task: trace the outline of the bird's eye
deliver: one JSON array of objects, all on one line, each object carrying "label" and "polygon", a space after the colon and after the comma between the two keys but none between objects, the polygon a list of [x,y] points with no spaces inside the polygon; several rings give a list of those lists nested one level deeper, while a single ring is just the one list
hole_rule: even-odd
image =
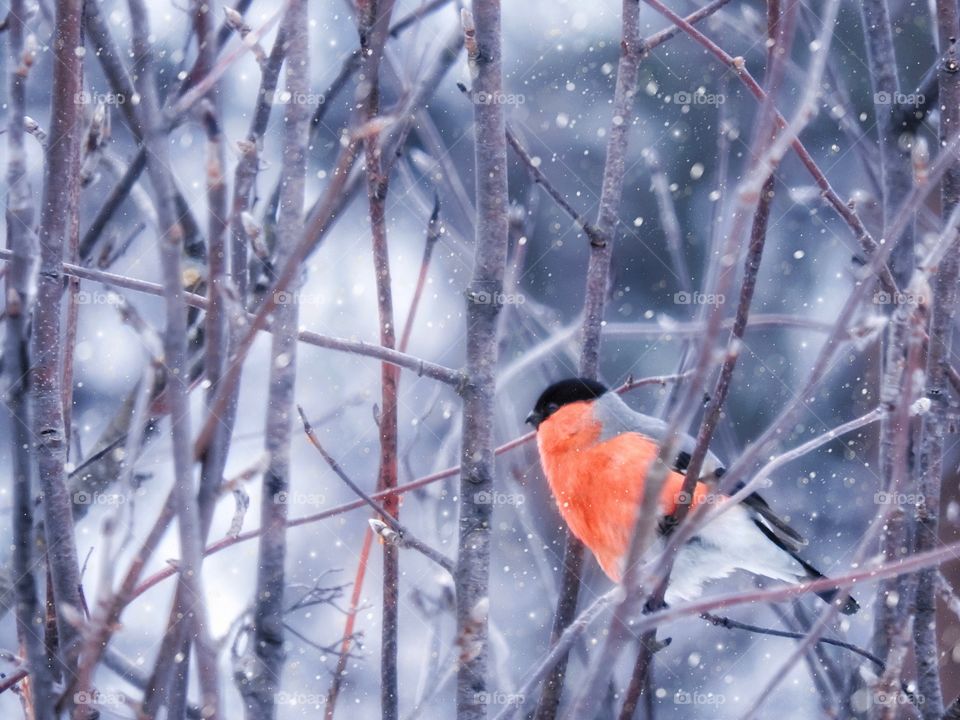
[{"label": "bird's eye", "polygon": [[556,403],[549,403],[547,406],[547,410],[548,414],[550,414],[554,413],[559,409],[559,405]]}]

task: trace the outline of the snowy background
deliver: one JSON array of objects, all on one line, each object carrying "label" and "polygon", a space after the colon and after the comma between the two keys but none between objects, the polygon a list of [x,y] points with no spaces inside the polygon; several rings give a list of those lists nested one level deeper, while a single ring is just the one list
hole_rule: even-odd
[{"label": "snowy background", "polygon": [[[700,306],[678,302],[677,293],[703,287],[711,239],[747,156],[756,103],[733,75],[681,34],[644,59],[632,132],[601,370],[606,382],[676,372]],[[590,219],[596,212],[619,48],[619,2],[530,0],[505,3],[503,20],[507,122],[569,202]],[[753,313],[791,317],[790,324],[763,324],[749,330],[715,450],[732,460],[794,396],[852,283],[857,245],[848,228],[825,206],[797,159],[789,155],[780,170]],[[387,206],[395,307],[402,324],[412,297],[434,192],[439,192],[444,233],[437,249],[408,352],[456,368],[463,362],[463,294],[471,268],[472,220],[444,175],[455,170],[473,202],[473,109],[455,85],[469,78],[461,55],[427,105],[448,154],[438,166],[417,132],[392,178]],[[502,443],[525,431],[521,421],[546,383],[574,373],[588,241],[511,156],[510,196],[529,213],[510,243],[518,302],[504,312],[496,437]],[[491,590],[493,704],[505,701],[547,648],[563,549],[562,525],[529,444],[498,460]],[[847,571],[850,552],[877,508],[876,429],[836,440],[784,469],[764,495],[811,542],[806,554],[827,574]],[[674,641],[655,664],[659,718],[733,718],[746,709],[794,642],[713,628],[695,618],[662,628]],[[842,198],[855,197],[868,224],[877,222],[876,191],[864,169],[875,153],[873,108],[857,5],[845,3],[837,25],[830,67],[849,95],[848,106],[826,101],[802,138]],[[372,489],[378,465],[378,434],[371,409],[379,400],[379,364],[373,360],[301,345],[296,394],[325,444],[353,478]],[[354,202],[305,266],[300,291],[302,327],[331,335],[377,342],[376,292],[365,201]],[[453,684],[444,672],[454,651],[449,581],[421,556],[406,552],[401,556],[401,712],[405,717],[430,692],[422,718],[451,718]],[[82,453],[94,445],[143,371],[146,350],[110,304],[94,300],[80,309],[73,411]],[[401,483],[458,463],[460,403],[452,390],[403,371],[400,394]],[[288,573],[291,597],[324,574],[327,585],[351,583],[369,511],[358,510],[289,531]],[[788,448],[875,407],[879,356],[876,347],[843,355],[782,446]],[[349,666],[339,710],[342,717],[373,718],[379,715],[380,555],[374,550],[357,625],[363,640]],[[213,634],[227,639],[252,599],[257,545],[247,541],[207,559],[204,574]],[[390,42],[382,105],[388,109],[431,62],[459,21],[452,4]],[[262,335],[244,370],[237,426],[225,476],[233,477],[261,458],[270,343]],[[312,89],[323,94],[357,43],[354,19],[343,2],[310,3]],[[281,718],[317,717],[337,659],[290,634]],[[162,433],[138,462],[139,488],[116,488],[121,517],[141,539],[169,488],[173,474],[169,440]],[[401,518],[418,536],[454,558],[457,534],[457,477],[405,496]],[[151,670],[174,585],[167,579],[130,606],[112,643],[143,671]],[[355,499],[297,429],[293,441],[292,518]],[[736,0],[700,27],[760,78],[765,58],[763,5]],[[913,87],[933,61],[929,12],[924,4],[893,2],[898,56],[905,85]],[[220,87],[231,181],[237,141],[246,134],[260,74],[249,54],[228,72]],[[188,121],[171,133],[170,152],[180,188],[197,218],[204,218],[203,127]],[[351,122],[352,81],[331,103],[309,158],[307,203],[325,187],[341,131]],[[189,61],[188,20],[178,3],[151,0],[151,20],[168,84]],[[766,706],[767,716],[818,717],[821,709],[807,667],[799,663]],[[779,109],[789,116],[805,77],[810,29],[819,30],[818,3],[805,5]],[[651,182],[651,158],[658,159],[677,213],[688,277],[681,277],[672,259]],[[47,125],[50,63],[49,23],[41,13],[34,23],[41,48],[29,88],[30,115]],[[97,551],[102,524],[118,507],[96,506],[77,525],[80,557],[92,549],[84,580],[89,600],[104,569]],[[333,607],[321,607],[289,617],[298,633],[320,645],[333,645],[342,633],[344,614]],[[159,282],[155,226],[140,234],[112,271]],[[872,632],[873,586],[856,592],[864,610],[828,633],[867,646]],[[266,134],[258,211],[279,175],[279,105]],[[81,226],[86,227],[117,178],[105,166],[82,198]],[[956,449],[948,457],[945,541],[957,536]],[[102,9],[116,38],[125,46],[129,33],[126,3],[107,1]],[[111,152],[128,161],[134,146],[122,115],[114,107]],[[162,300],[127,292],[126,298],[157,328],[163,326]],[[667,388],[633,391],[627,401],[644,412],[660,413]],[[779,618],[766,606],[742,606],[729,613],[737,619],[778,628]],[[944,612],[941,647],[960,664],[960,624]],[[108,230],[123,239],[143,218],[129,201]],[[609,583],[590,558],[582,604],[607,591]],[[170,531],[146,571],[151,574],[179,555],[176,533]],[[229,497],[219,505],[210,538],[223,538],[234,513]],[[9,492],[9,444],[0,442],[0,511]],[[257,1],[245,17],[254,28],[269,20],[279,4]],[[105,669],[100,669],[100,690],[139,694]],[[574,679],[597,638],[590,632],[572,654]],[[41,186],[42,156],[29,137],[31,185]],[[259,513],[259,482],[253,481],[245,528],[255,527]],[[228,717],[240,717],[239,696],[229,680],[223,683]],[[84,85],[93,94],[110,90],[92,61]],[[665,21],[644,7],[640,16],[646,34],[665,27]],[[17,647],[10,614],[0,627],[0,647]],[[0,716],[20,713],[15,695],[0,694]],[[945,673],[947,698],[960,693],[960,670]],[[750,587],[749,577],[711,585],[710,592]],[[721,178],[720,132],[729,142],[729,174]],[[839,126],[842,114],[865,135],[857,144]],[[625,653],[614,677],[625,686],[633,653]],[[103,717],[133,717],[118,705],[103,708]],[[709,103],[681,102],[699,91],[719,99]],[[830,650],[851,673],[857,665],[846,654]],[[86,281],[80,285],[96,299],[104,288]],[[202,416],[201,393],[195,392],[195,427]],[[687,14],[697,6],[683,0],[670,6]],[[123,572],[137,541],[114,570]],[[394,17],[418,7],[405,0]]]}]

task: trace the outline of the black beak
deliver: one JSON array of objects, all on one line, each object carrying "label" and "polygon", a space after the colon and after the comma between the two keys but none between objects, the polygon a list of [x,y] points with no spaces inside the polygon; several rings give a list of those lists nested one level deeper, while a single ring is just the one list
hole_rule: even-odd
[{"label": "black beak", "polygon": [[541,423],[542,419],[541,415],[535,411],[531,411],[525,419],[525,423],[531,425],[535,428],[538,428],[539,424]]}]

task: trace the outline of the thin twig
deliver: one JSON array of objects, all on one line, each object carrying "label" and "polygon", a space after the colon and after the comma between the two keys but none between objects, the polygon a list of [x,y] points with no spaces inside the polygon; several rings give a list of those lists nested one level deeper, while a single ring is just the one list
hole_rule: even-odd
[{"label": "thin twig", "polygon": [[[740,622],[727,617],[719,616],[706,612],[701,614],[701,618],[713,625],[727,629],[739,629],[754,633],[778,637],[794,639],[804,639],[807,635],[800,633],[777,630]],[[846,649],[874,663],[881,672],[885,667],[884,661],[866,650],[848,642],[829,638],[820,638],[815,642]]]},{"label": "thin twig", "polygon": [[337,476],[357,495],[365,502],[396,532],[401,534],[405,531],[402,526],[388,510],[375,500],[350,479],[339,464],[326,450],[320,442],[301,406],[297,404],[297,409],[301,419],[305,433],[310,441]]},{"label": "thin twig", "polygon": [[244,214],[250,210],[252,200],[251,196],[260,168],[260,150],[271,113],[281,68],[286,58],[287,46],[287,24],[285,19],[278,30],[277,36],[265,63],[261,63],[261,78],[257,96],[257,102],[246,138],[237,144],[241,154],[235,170],[231,214],[231,274],[242,304],[246,303],[248,282],[247,259],[248,255],[247,248],[248,242],[256,242],[258,238],[250,238],[244,223]]},{"label": "thin twig", "polygon": [[[829,181],[800,140],[793,134],[790,144],[822,193],[823,198],[849,226],[869,258],[875,255],[880,246],[870,234],[855,211],[836,194]],[[767,95],[746,68],[742,60],[728,54],[687,21],[672,11],[659,0],[645,0],[646,3],[670,20],[733,71],[755,97],[763,103]],[[897,286],[895,280],[885,264],[878,264],[876,271],[884,290],[889,293],[897,293]],[[782,115],[776,112],[776,121],[780,130],[788,125]]]},{"label": "thin twig", "polygon": [[413,297],[408,311],[398,347],[400,352],[406,352],[409,344],[421,299],[427,283],[427,279],[434,248],[441,237],[443,226],[439,219],[440,200],[437,195],[427,226],[427,231],[423,254]]},{"label": "thin twig", "polygon": [[[582,230],[592,244],[602,242],[599,230],[588,220],[578,213],[553,185],[539,166],[524,148],[509,125],[506,129],[506,140],[530,173],[533,178],[574,222]],[[461,90],[467,90],[463,86]]]},{"label": "thin twig", "polygon": [[[400,547],[407,547],[416,550],[442,567],[452,574],[454,566],[453,562],[418,539],[385,508],[366,492],[348,476],[336,460],[330,455],[319,441],[302,408],[298,404],[297,408],[303,424],[305,433],[310,441],[338,477],[369,506],[374,510],[381,519],[369,521],[380,524],[373,529],[384,541]],[[397,495],[387,492],[386,497],[391,498]]]},{"label": "thin twig", "polygon": [[[183,251],[184,233],[178,219],[182,214],[177,211],[174,187],[169,172],[167,145],[160,120],[147,9],[143,0],[129,0],[133,52],[140,62],[135,69],[137,89],[141,99],[141,116],[144,147],[149,151],[146,166],[154,191],[156,207],[162,235],[159,241],[165,301],[166,325],[164,336],[164,358],[167,369],[165,385],[166,400],[176,421],[171,428],[175,472],[174,495],[182,557],[179,569],[179,583],[183,585],[192,607],[191,620],[195,634],[202,696],[201,708],[213,718],[220,717],[220,696],[216,672],[216,656],[207,633],[207,616],[200,573],[203,547],[199,515],[196,504],[190,449],[190,423],[188,399],[187,336],[187,307],[183,298],[181,255]],[[148,691],[144,706],[154,713],[166,702],[167,677],[153,678],[155,683]],[[174,615],[180,604],[175,597]],[[162,654],[158,666],[166,666]],[[182,603],[185,594],[178,593]]]}]

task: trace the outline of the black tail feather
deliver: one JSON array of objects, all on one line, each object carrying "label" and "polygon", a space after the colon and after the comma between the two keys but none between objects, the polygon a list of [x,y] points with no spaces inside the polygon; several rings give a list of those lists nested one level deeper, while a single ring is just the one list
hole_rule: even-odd
[{"label": "black tail feather", "polygon": [[[806,570],[808,580],[818,580],[827,577],[801,557],[798,553],[780,541],[773,532],[758,520],[753,520],[765,536],[790,555]],[[851,594],[839,609],[842,614],[851,615],[857,612],[860,608],[859,604]],[[836,588],[814,593],[827,604],[833,604],[839,592]]]},{"label": "black tail feather", "polygon": [[[845,615],[852,615],[859,611],[860,607],[859,604],[853,596],[848,596],[844,604],[838,610]],[[816,595],[828,604],[833,604],[839,591],[837,590],[828,590],[815,593]]]},{"label": "black tail feather", "polygon": [[[818,580],[826,577],[814,567],[793,553],[794,558],[799,562],[808,573],[807,578],[811,580]],[[842,614],[847,615],[855,614],[860,608],[859,604],[852,595],[848,595],[845,602],[839,609]],[[840,591],[835,589],[821,591],[814,593],[825,602],[833,605]]]},{"label": "black tail feather", "polygon": [[[804,560],[795,553],[789,553],[798,561],[807,573],[807,579],[812,580],[824,579],[826,576],[809,563]],[[852,595],[848,595],[844,604],[838,610],[845,615],[851,615],[857,612],[860,608],[859,604]],[[833,589],[816,592],[815,594],[825,602],[833,605],[840,590]]]}]

